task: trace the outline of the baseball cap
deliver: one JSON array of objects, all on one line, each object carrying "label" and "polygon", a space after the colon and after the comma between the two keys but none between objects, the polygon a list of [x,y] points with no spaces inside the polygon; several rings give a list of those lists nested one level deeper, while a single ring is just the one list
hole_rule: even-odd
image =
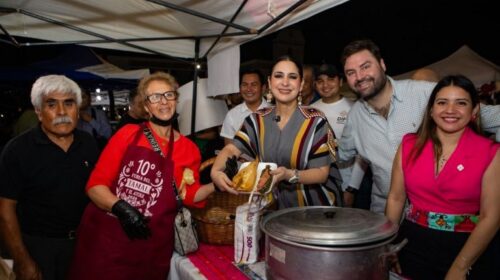
[{"label": "baseball cap", "polygon": [[315,79],[316,79],[321,75],[326,75],[329,77],[341,76],[340,75],[340,74],[335,66],[330,64],[322,64],[317,68],[315,69],[314,74]]}]

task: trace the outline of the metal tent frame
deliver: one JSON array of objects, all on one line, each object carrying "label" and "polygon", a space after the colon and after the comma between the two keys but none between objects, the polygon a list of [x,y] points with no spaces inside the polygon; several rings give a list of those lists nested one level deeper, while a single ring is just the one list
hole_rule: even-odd
[{"label": "metal tent frame", "polygon": [[[69,22],[62,21],[35,11],[19,8],[10,7],[4,2],[0,1],[0,43],[4,43],[19,47],[27,47],[76,44],[81,45],[98,45],[108,43],[115,43],[136,51],[157,55],[192,65],[194,70],[194,78],[191,128],[191,133],[195,132],[196,107],[197,89],[197,81],[199,73],[200,61],[206,60],[209,55],[223,38],[253,35],[256,37],[264,33],[271,27],[278,23],[307,2],[308,6],[317,1],[307,0],[298,0],[289,6],[258,29],[251,28],[235,23],[235,20],[240,16],[242,11],[251,1],[243,0],[228,21],[202,12],[191,9],[172,3],[174,1],[152,0],[140,0],[139,2],[149,2],[163,7],[169,11],[174,11],[200,18],[208,21],[217,23],[223,26],[222,31],[215,33],[196,36],[146,36],[139,38],[115,38],[111,36],[83,28]],[[8,14],[15,14],[27,16],[38,20],[47,23],[75,31],[82,34],[97,38],[97,39],[45,41],[44,42],[36,41],[19,43],[16,39],[2,23],[1,16]],[[161,41],[171,41],[174,40],[189,40],[194,41],[194,57],[190,60],[178,57],[146,47],[139,45],[140,42]],[[214,40],[208,49],[200,56],[200,48],[201,40],[211,39]],[[330,0],[332,6],[339,4],[348,0]],[[274,0],[267,0],[269,5]],[[9,4],[14,7],[15,4]]]}]

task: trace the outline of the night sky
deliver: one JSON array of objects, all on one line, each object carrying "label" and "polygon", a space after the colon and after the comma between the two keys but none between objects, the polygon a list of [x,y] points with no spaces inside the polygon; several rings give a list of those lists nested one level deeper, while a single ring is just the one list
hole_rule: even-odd
[{"label": "night sky", "polygon": [[[495,1],[441,1],[437,0],[397,1],[352,0],[348,2],[321,13],[288,28],[301,30],[305,38],[304,63],[318,64],[324,61],[340,66],[339,59],[343,47],[350,41],[361,38],[369,38],[380,46],[387,68],[387,74],[396,75],[433,63],[446,57],[466,44],[479,54],[494,63],[500,66],[500,51],[497,43],[500,30],[499,10],[493,6]],[[254,59],[272,59],[272,40],[276,39],[277,33],[243,45],[241,57],[243,61]]]}]

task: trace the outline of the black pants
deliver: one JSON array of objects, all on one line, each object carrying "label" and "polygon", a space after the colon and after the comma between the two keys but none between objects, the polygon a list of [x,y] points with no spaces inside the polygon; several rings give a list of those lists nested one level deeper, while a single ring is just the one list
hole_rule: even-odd
[{"label": "black pants", "polygon": [[52,238],[35,236],[31,235],[23,234],[23,241],[31,256],[40,268],[41,269],[44,280],[66,280],[69,266],[72,260],[75,244],[75,240],[66,238]]},{"label": "black pants", "polygon": [[372,173],[370,168],[367,168],[361,184],[359,189],[355,197],[353,205],[353,208],[356,208],[370,210],[371,201],[372,183],[373,185]]},{"label": "black pants", "polygon": [[[448,270],[469,236],[469,233],[451,232],[429,229],[408,221],[404,220],[399,231],[397,241],[407,238],[408,242],[398,255],[403,274],[414,280],[421,280],[444,279]],[[492,241],[486,250],[472,267],[467,279],[498,280],[499,266],[497,253],[499,240],[498,241],[499,234]]]}]

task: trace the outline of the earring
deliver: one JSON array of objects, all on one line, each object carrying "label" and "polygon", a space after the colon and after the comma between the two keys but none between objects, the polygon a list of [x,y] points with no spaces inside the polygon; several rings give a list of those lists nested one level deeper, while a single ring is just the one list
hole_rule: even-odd
[{"label": "earring", "polygon": [[266,95],[266,101],[269,103],[271,103],[273,99],[273,96],[270,89],[268,89]]},{"label": "earring", "polygon": [[302,106],[302,94],[300,91],[299,94],[297,98],[298,104],[298,106]]},{"label": "earring", "polygon": [[471,120],[474,121],[476,120],[477,116],[475,113],[473,116],[472,114]]}]

